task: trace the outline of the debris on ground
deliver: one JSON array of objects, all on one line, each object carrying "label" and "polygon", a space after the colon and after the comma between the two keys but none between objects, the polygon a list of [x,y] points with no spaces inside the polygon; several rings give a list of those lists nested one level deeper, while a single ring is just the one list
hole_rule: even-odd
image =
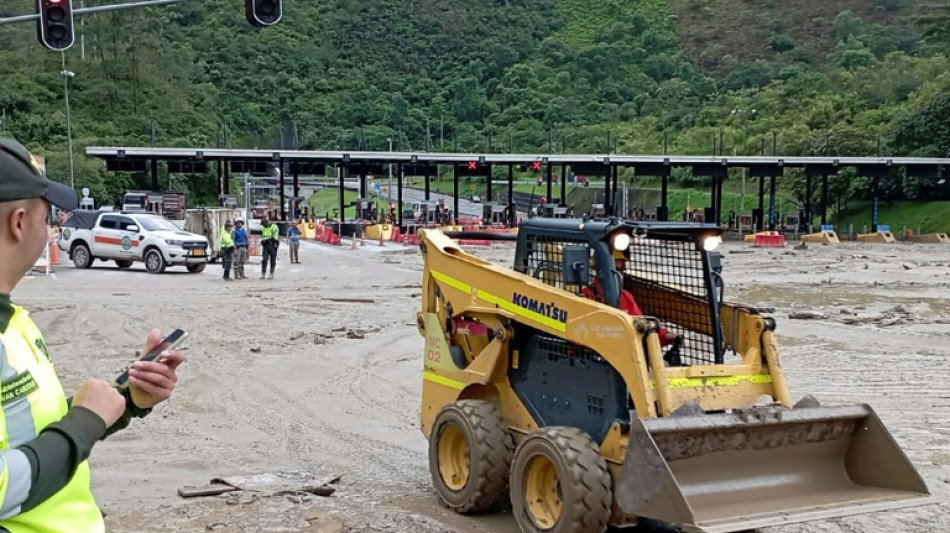
[{"label": "debris on ground", "polygon": [[184,498],[211,496],[240,491],[254,493],[250,495],[243,495],[235,502],[243,504],[251,503],[261,497],[269,497],[281,495],[294,495],[299,498],[301,494],[309,494],[326,497],[335,493],[337,489],[331,485],[337,485],[342,479],[342,475],[317,475],[312,473],[300,471],[283,471],[279,472],[217,478],[212,479],[208,485],[193,487],[188,486],[178,489],[178,495]]},{"label": "debris on ground", "polygon": [[802,320],[820,320],[827,319],[828,315],[825,313],[814,311],[797,311],[789,314],[789,319]]}]

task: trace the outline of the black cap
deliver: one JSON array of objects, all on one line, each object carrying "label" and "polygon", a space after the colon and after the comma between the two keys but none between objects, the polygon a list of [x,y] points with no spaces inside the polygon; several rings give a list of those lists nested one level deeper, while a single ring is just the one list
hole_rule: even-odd
[{"label": "black cap", "polygon": [[36,160],[24,146],[10,138],[0,138],[0,202],[6,202],[36,198],[42,198],[61,209],[72,211],[78,209],[78,198],[76,192],[71,188],[63,184],[49,180],[43,175]]}]

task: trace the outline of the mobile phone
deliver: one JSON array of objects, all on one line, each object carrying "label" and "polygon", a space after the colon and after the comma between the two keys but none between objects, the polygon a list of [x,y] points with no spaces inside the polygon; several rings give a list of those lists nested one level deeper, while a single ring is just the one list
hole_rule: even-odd
[{"label": "mobile phone", "polygon": [[[180,329],[176,329],[145,355],[138,360],[141,361],[151,361],[159,358],[164,351],[175,349],[181,345],[188,336],[187,332]],[[116,378],[115,383],[119,388],[126,386],[129,376],[128,369]]]}]

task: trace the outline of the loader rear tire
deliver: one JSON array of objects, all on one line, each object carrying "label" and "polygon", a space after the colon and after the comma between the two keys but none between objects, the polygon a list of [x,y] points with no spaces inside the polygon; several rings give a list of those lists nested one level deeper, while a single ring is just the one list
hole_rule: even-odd
[{"label": "loader rear tire", "polygon": [[541,429],[527,437],[517,448],[511,470],[511,498],[513,513],[523,533],[604,533],[610,516],[612,497],[611,480],[607,464],[598,447],[586,433],[574,427],[552,426]]},{"label": "loader rear tire", "polygon": [[490,510],[506,499],[508,492],[508,476],[515,444],[498,410],[493,404],[478,400],[461,400],[443,407],[435,421],[429,441],[429,466],[434,485],[442,502],[451,509],[459,513],[473,513]]}]

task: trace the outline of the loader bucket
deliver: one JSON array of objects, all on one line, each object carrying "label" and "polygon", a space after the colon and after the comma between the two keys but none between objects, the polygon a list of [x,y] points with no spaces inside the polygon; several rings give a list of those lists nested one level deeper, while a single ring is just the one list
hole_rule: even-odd
[{"label": "loader bucket", "polygon": [[934,503],[923,480],[869,405],[839,407],[810,407],[797,409],[757,408],[732,413],[632,420],[627,454],[619,479],[615,479],[615,496],[620,507],[630,514],[678,525],[685,531],[722,533]]}]

